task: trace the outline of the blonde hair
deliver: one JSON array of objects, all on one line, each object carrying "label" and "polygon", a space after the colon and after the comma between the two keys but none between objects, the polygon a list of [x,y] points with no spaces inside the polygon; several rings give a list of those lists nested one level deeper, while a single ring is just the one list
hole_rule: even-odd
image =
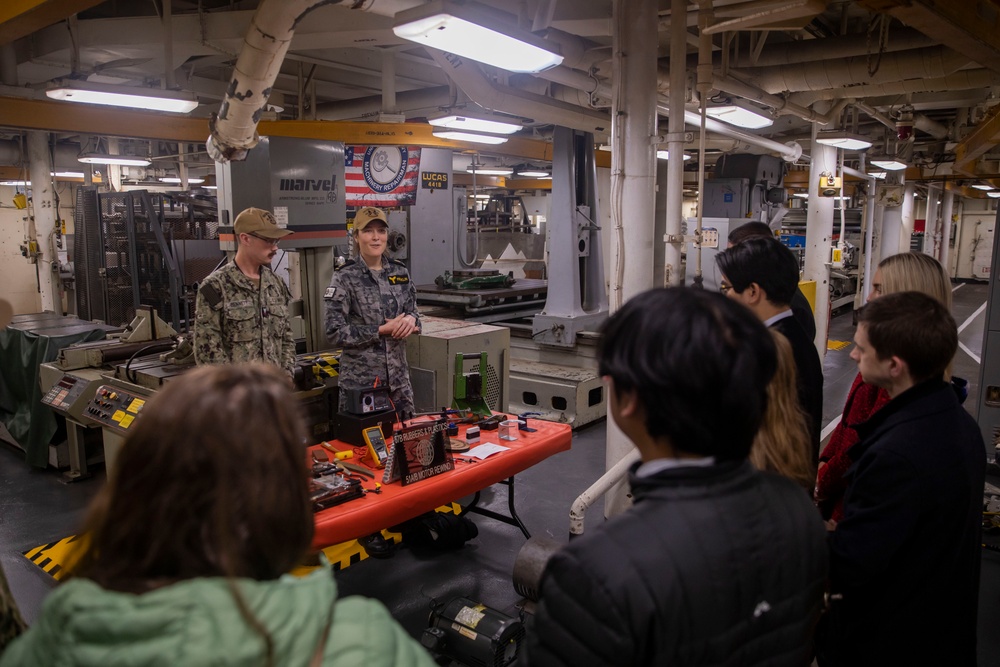
[{"label": "blonde hair", "polygon": [[[940,262],[929,255],[919,252],[904,252],[884,258],[878,266],[881,276],[881,295],[907,291],[916,291],[936,299],[950,312],[952,308],[952,293],[950,280]],[[948,365],[944,375],[945,380],[951,380],[952,363]]]},{"label": "blonde hair", "polygon": [[777,370],[767,388],[767,408],[751,449],[749,460],[757,469],[774,472],[793,480],[811,492],[815,481],[815,471],[811,449],[812,443],[806,415],[800,405],[797,389],[795,360],[790,343],[780,332],[770,330],[777,352]]},{"label": "blonde hair", "polygon": [[905,291],[917,291],[936,299],[950,311],[952,306],[952,294],[950,280],[939,262],[929,255],[918,252],[906,252],[887,257],[879,263],[878,268],[881,274],[881,295]]}]

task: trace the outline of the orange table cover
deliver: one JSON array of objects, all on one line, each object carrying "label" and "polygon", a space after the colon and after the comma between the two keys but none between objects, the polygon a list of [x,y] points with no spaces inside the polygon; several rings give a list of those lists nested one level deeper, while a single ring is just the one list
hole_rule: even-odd
[{"label": "orange table cover", "polygon": [[[510,448],[475,463],[455,462],[455,469],[406,486],[398,482],[382,485],[380,494],[368,493],[362,497],[316,513],[313,547],[318,549],[361,537],[402,522],[469,495],[514,475],[559,452],[571,449],[571,426],[532,419],[528,425],[538,431],[531,433],[520,431],[516,441],[499,440],[498,431],[482,431],[479,444],[497,443]],[[330,444],[339,450],[351,450],[351,445],[333,440]],[[374,482],[365,476],[362,484],[367,488],[374,488]],[[381,482],[382,470],[375,470],[375,481]],[[459,458],[468,458],[464,452],[453,455]],[[361,463],[352,457],[348,462]],[[310,447],[310,452],[321,446]],[[464,425],[460,433],[464,438]]]}]

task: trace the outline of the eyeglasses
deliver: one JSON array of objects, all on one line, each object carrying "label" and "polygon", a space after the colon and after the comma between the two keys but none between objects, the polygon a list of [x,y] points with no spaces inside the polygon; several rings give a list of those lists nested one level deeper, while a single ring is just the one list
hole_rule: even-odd
[{"label": "eyeglasses", "polygon": [[271,239],[263,237],[253,233],[249,233],[248,235],[260,240],[272,246],[277,246],[279,243],[279,239]]},{"label": "eyeglasses", "polygon": [[721,294],[725,295],[734,288],[732,286],[724,282],[720,282],[719,289]]}]

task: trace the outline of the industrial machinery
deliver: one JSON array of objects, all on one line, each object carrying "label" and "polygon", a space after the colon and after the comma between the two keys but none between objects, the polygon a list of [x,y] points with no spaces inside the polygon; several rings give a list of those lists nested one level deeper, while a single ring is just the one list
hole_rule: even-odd
[{"label": "industrial machinery", "polygon": [[425,316],[421,318],[421,332],[407,338],[407,353],[416,412],[431,412],[453,404],[456,398],[456,384],[453,378],[456,373],[456,359],[459,354],[469,358],[485,353],[479,368],[486,367],[481,382],[481,393],[489,409],[501,412],[508,411],[509,384],[510,329],[474,322]]},{"label": "industrial machinery", "polygon": [[[85,447],[86,429],[105,426],[97,417],[103,412],[94,409],[93,402],[99,386],[108,381],[111,365],[125,361],[126,370],[137,358],[169,350],[174,347],[177,332],[157,315],[151,307],[139,306],[133,320],[121,334],[110,334],[109,339],[74,345],[61,349],[56,361],[41,364],[39,380],[43,394],[42,403],[66,419],[67,440],[69,448],[70,469],[65,477],[70,481],[88,476],[86,451]],[[105,459],[107,463],[109,448],[107,436],[105,442]],[[112,442],[112,451],[119,442]]]},{"label": "industrial machinery", "polygon": [[504,274],[497,270],[485,269],[466,269],[453,272],[445,271],[443,275],[436,278],[434,283],[439,287],[447,289],[467,290],[481,288],[503,288],[510,287],[516,282],[512,273]]},{"label": "industrial machinery", "polygon": [[503,667],[515,661],[525,636],[525,630],[520,620],[463,597],[457,597],[431,611],[428,627],[421,638],[421,643],[432,652],[444,655],[470,667]]}]

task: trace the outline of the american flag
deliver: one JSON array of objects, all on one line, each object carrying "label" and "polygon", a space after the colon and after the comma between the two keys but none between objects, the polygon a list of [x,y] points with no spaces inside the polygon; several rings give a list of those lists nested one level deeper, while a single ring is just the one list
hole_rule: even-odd
[{"label": "american flag", "polygon": [[388,207],[409,206],[415,203],[419,176],[420,146],[373,146],[355,145],[345,147],[345,171],[346,203],[350,206],[373,206]]}]

